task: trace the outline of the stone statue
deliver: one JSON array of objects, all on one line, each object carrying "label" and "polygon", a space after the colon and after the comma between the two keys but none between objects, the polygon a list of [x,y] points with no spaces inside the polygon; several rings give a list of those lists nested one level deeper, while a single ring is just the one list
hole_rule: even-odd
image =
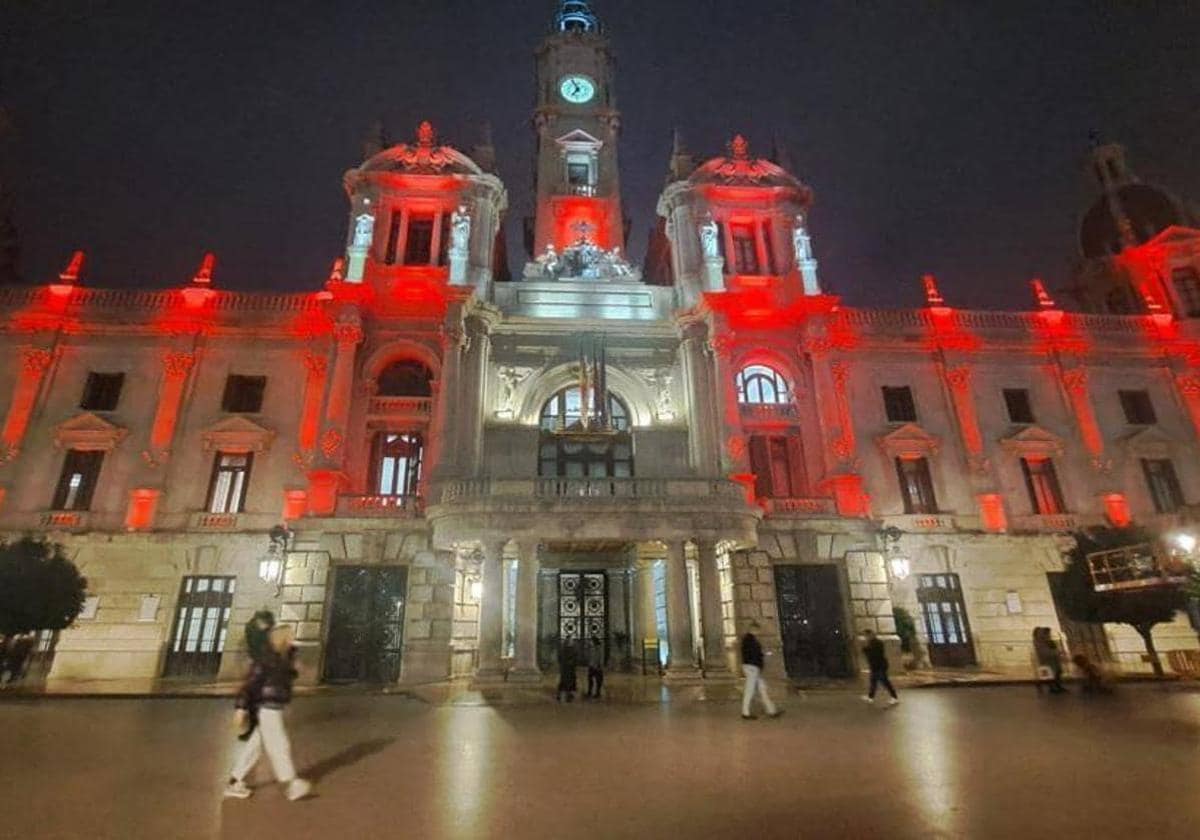
[{"label": "stone statue", "polygon": [[537,257],[536,261],[539,265],[543,274],[548,277],[555,277],[559,266],[559,258],[553,243],[547,245],[545,252]]},{"label": "stone statue", "polygon": [[503,417],[513,417],[516,409],[516,388],[532,373],[532,369],[509,366],[502,366],[497,370],[499,384],[496,415]]},{"label": "stone statue", "polygon": [[718,259],[720,258],[718,237],[719,233],[717,223],[711,218],[699,226],[699,232],[702,248],[703,255],[706,260]]},{"label": "stone statue", "polygon": [[795,225],[793,231],[793,244],[797,266],[812,258],[811,239],[806,227],[806,218],[802,212],[795,217]]},{"label": "stone statue", "polygon": [[663,368],[654,371],[653,378],[657,389],[655,413],[659,420],[672,420],[675,416],[675,409],[671,389],[674,376],[670,369]]},{"label": "stone statue", "polygon": [[455,253],[465,255],[468,251],[471,223],[471,218],[465,206],[461,205],[451,214],[451,237],[450,250]]},{"label": "stone statue", "polygon": [[370,247],[373,238],[374,216],[368,213],[364,213],[356,217],[352,244],[354,248],[366,249]]}]

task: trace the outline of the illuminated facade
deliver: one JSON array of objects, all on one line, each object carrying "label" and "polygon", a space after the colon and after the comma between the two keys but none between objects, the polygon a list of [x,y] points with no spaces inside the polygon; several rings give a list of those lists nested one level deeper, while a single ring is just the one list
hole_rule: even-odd
[{"label": "illuminated facade", "polygon": [[[328,681],[538,680],[563,639],[602,637],[614,669],[664,671],[665,679],[732,679],[732,642],[750,620],[761,621],[771,669],[797,677],[850,675],[858,666],[854,634],[869,627],[895,642],[895,606],[914,615],[926,658],[936,666],[1028,667],[1031,628],[1060,627],[1071,643],[1140,665],[1134,634],[1059,623],[1052,594],[1062,534],[1101,521],[1177,527],[1199,497],[1200,293],[1163,285],[1200,267],[1200,233],[1179,221],[1123,245],[1105,260],[1149,266],[1148,250],[1169,250],[1173,275],[1146,268],[1161,286],[1136,285],[1145,312],[1118,316],[1064,312],[1036,281],[1031,312],[976,312],[953,309],[925,277],[927,307],[911,310],[850,309],[823,291],[806,221],[813,195],[798,178],[735,137],[725,154],[697,165],[677,142],[645,267],[628,263],[617,154],[620,127],[610,49],[587,2],[562,2],[554,31],[536,52],[536,216],[525,225],[529,259],[508,283],[501,246],[508,197],[486,143],[467,155],[441,143],[427,122],[410,142],[378,151],[344,177],[350,207],[346,249],[322,290],[287,295],[221,292],[211,256],[187,286],[150,292],[81,286],[82,254],[49,286],[4,289],[0,527],[6,532],[49,531],[77,557],[93,593],[83,617],[58,640],[53,677],[237,676],[244,666],[239,626],[260,607],[294,623],[315,672]],[[1184,621],[1157,631],[1160,650],[1196,644]]]}]

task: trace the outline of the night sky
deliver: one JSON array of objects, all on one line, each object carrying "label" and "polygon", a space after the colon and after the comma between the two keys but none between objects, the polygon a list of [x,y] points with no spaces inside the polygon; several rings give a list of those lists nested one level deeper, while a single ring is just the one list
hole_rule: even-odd
[{"label": "night sky", "polygon": [[[623,118],[622,189],[635,234],[628,250],[640,261],[676,125],[700,159],[717,153],[737,130],[764,156],[779,133],[799,176],[815,188],[817,199],[811,222],[823,280],[851,304],[901,306],[920,303],[919,274],[934,271],[951,305],[1029,307],[1026,279],[1040,273],[1053,287],[1065,282],[1076,251],[1076,222],[1095,192],[1081,169],[1091,131],[1128,145],[1131,166],[1143,179],[1200,202],[1200,60],[1200,5],[1193,3],[1008,2],[972,3],[594,0],[618,56],[617,95]],[[78,247],[89,252],[85,283],[108,286],[176,286],[189,280],[205,249],[218,253],[216,284],[224,288],[312,289],[319,285],[344,243],[347,210],[340,176],[360,161],[362,140],[372,120],[383,119],[393,142],[408,140],[420,119],[431,119],[445,141],[469,151],[481,122],[490,120],[511,206],[508,223],[512,269],[519,272],[521,218],[531,210],[533,49],[549,29],[554,0],[271,2],[68,2],[0,1],[0,103],[8,114],[0,167],[23,243],[23,274],[31,282],[47,282]]]}]

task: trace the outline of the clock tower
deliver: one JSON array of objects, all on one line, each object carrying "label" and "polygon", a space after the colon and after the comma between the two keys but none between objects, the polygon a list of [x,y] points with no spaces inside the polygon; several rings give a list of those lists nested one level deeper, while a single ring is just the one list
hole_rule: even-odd
[{"label": "clock tower", "polygon": [[585,245],[619,255],[624,247],[625,233],[620,201],[616,146],[620,127],[613,84],[613,60],[608,40],[602,35],[600,23],[586,0],[561,0],[552,31],[536,52],[537,98],[533,121],[536,133],[536,214],[529,239],[535,259]]}]

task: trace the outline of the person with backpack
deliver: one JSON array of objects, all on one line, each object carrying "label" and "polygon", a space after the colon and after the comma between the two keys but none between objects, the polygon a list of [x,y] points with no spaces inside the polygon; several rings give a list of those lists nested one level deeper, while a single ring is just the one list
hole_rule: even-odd
[{"label": "person with backpack", "polygon": [[244,782],[265,751],[277,782],[283,785],[286,797],[293,801],[303,798],[311,791],[311,783],[297,776],[293,760],[290,740],[284,724],[283,713],[291,700],[293,684],[298,674],[294,666],[295,654],[290,626],[280,625],[270,631],[268,646],[262,652],[261,657],[253,663],[236,701],[239,740],[243,741],[233,763],[224,797],[247,799],[254,791]]},{"label": "person with backpack", "polygon": [[865,644],[862,650],[870,669],[870,679],[868,692],[862,699],[869,703],[873,702],[877,687],[881,684],[891,695],[888,705],[896,705],[899,701],[897,694],[888,676],[889,665],[883,644],[878,638],[873,631],[868,629],[864,631]]}]

